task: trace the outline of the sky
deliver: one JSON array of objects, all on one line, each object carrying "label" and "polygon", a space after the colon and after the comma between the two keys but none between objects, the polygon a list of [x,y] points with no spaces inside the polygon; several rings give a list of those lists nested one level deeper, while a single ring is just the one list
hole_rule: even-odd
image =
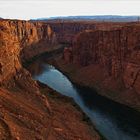
[{"label": "sky", "polygon": [[59,16],[67,16],[86,15],[140,15],[140,0],[0,0],[0,17],[4,18],[17,19],[24,19],[26,20],[36,18],[52,17]]}]

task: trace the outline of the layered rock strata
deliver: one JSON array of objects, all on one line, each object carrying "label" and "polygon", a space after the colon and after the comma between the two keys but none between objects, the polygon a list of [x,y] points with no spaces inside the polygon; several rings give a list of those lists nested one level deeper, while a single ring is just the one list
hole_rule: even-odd
[{"label": "layered rock strata", "polygon": [[77,83],[81,83],[86,86],[93,87],[98,89],[100,93],[112,99],[138,109],[140,111],[140,23],[129,23],[117,28],[98,30],[86,30],[77,34],[73,42],[72,48],[68,51],[64,51],[64,56],[65,61],[69,61],[69,65],[68,62],[63,64],[57,64],[75,81],[77,81]]},{"label": "layered rock strata", "polygon": [[77,21],[69,20],[63,21],[59,20],[61,21],[52,21],[42,22],[45,24],[49,24],[55,33],[56,35],[57,41],[60,43],[69,44],[71,45],[75,37],[75,35],[79,33],[80,32],[87,30],[93,30],[102,29],[102,30],[118,28],[126,24],[127,23],[122,23],[116,22],[118,23],[108,22],[104,22],[88,21]]},{"label": "layered rock strata", "polygon": [[[81,111],[76,110],[73,106],[73,101],[67,98],[62,97],[52,90],[45,86],[45,89],[39,86],[36,81],[33,80],[30,74],[27,70],[22,67],[22,62],[23,62],[37,55],[46,51],[53,50],[52,46],[57,44],[55,33],[52,30],[49,24],[38,23],[38,22],[33,23],[28,21],[10,20],[1,20],[0,23],[0,139],[5,140],[27,140],[31,139],[36,140],[40,140],[73,139],[80,139],[85,140],[89,139],[94,140],[100,140],[100,137],[94,129],[84,122],[84,116]],[[51,99],[50,96],[57,96]],[[80,128],[76,126],[80,126]]]},{"label": "layered rock strata", "polygon": [[16,73],[22,67],[20,61],[25,61],[33,57],[34,56],[44,52],[50,49],[51,49],[52,43],[53,45],[56,43],[56,39],[55,34],[51,29],[49,25],[44,25],[40,23],[36,22],[37,23],[32,23],[27,21],[11,20],[4,20],[0,21],[0,83],[7,80],[12,75]]}]

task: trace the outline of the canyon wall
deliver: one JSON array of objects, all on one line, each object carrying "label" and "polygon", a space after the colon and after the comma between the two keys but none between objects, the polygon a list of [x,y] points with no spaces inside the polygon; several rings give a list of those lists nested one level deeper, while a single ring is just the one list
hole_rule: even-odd
[{"label": "canyon wall", "polygon": [[55,34],[52,30],[48,24],[44,24],[46,25],[37,22],[35,23],[30,22],[26,21],[12,20],[1,20],[0,23],[0,83],[4,83],[2,82],[5,81],[10,78],[10,76],[15,74],[18,70],[20,70],[22,66],[20,60],[25,61],[33,57],[34,56],[44,52],[45,51],[49,50],[53,44],[54,45],[56,43],[56,39]]},{"label": "canyon wall", "polygon": [[[100,140],[100,136],[91,128],[86,124],[84,120],[84,116],[82,112],[75,109],[72,100],[60,95],[45,85],[39,84],[33,80],[31,75],[26,69],[22,67],[22,62],[27,60],[46,51],[54,50],[53,46],[57,44],[56,36],[54,32],[51,28],[49,24],[45,24],[37,22],[22,21],[16,20],[0,20],[0,139],[13,140],[23,140],[34,139],[39,140],[66,139],[81,139],[85,140],[89,139],[94,140]],[[64,112],[67,114],[62,116]],[[71,124],[75,121],[74,125]]]},{"label": "canyon wall", "polygon": [[[72,62],[75,64],[81,65],[82,67],[93,66],[92,68],[86,68],[92,72],[88,75],[94,75],[93,79],[102,85],[104,85],[108,88],[112,86],[112,89],[116,90],[118,87],[122,90],[123,85],[127,89],[139,94],[140,88],[140,44],[140,23],[112,23],[80,22],[48,22],[36,22],[13,20],[0,20],[0,84],[2,84],[6,81],[8,81],[11,77],[17,73],[21,74],[24,70],[25,75],[28,75],[22,67],[21,62],[28,60],[34,56],[50,50],[58,43],[65,43],[72,44],[72,47],[69,49],[65,48],[63,58],[65,58],[67,62]],[[116,81],[118,82],[119,85],[116,85]],[[95,74],[98,70],[99,74]],[[91,81],[87,78],[89,82]]]},{"label": "canyon wall", "polygon": [[80,65],[85,70],[76,69],[80,72],[76,74],[78,75],[82,73],[85,81],[89,82],[89,84],[94,86],[96,83],[100,85],[100,88],[104,87],[112,91],[112,95],[108,95],[112,97],[115,92],[118,93],[115,98],[119,98],[117,96],[120,96],[124,101],[129,100],[128,102],[133,102],[133,104],[137,104],[131,97],[136,94],[135,99],[140,103],[139,97],[140,97],[140,23],[129,23],[124,26],[119,27],[114,29],[104,30],[87,30],[79,33],[74,39],[72,48],[69,51],[67,50],[64,51],[64,58],[68,60],[65,61],[72,61],[73,64]]},{"label": "canyon wall", "polygon": [[56,34],[56,37],[59,43],[66,43],[71,45],[74,39],[76,34],[85,30],[93,30],[102,29],[102,30],[106,29],[117,28],[127,23],[122,23],[116,22],[118,23],[104,22],[88,21],[77,21],[69,20],[63,21],[59,20],[61,21],[56,21],[52,22],[54,21],[43,22],[49,24],[53,30]]},{"label": "canyon wall", "polygon": [[[65,43],[72,44],[73,41],[76,40],[75,35],[79,33],[79,31],[81,37],[86,44],[85,45],[93,44],[95,42],[96,43],[98,39],[100,43],[96,44],[100,44],[102,39],[106,38],[107,41],[102,44],[106,44],[109,41],[106,36],[106,34],[111,34],[107,36],[111,36],[111,37],[113,41],[113,34],[115,39],[116,38],[115,34],[119,34],[119,29],[117,32],[116,28],[121,28],[121,26],[127,23],[114,23],[82,22],[76,22],[72,21],[66,22],[32,22],[28,21],[10,20],[0,20],[0,75],[0,83],[5,80],[6,81],[5,79],[10,78],[11,73],[15,74],[22,66],[20,61],[25,61],[37,55],[49,50],[53,49],[52,45],[53,46],[58,43]],[[82,63],[90,63],[96,59],[97,52],[96,48],[91,45],[92,49],[93,49],[90,53],[93,51],[94,55],[92,61],[87,60],[91,58],[84,59],[83,57]],[[91,39],[92,35],[91,36],[93,29],[94,30],[96,35],[95,39]],[[102,34],[102,31],[95,31],[99,29],[102,30],[108,30],[113,29],[113,31],[104,31]],[[80,51],[82,49],[80,48],[75,47],[76,52]],[[87,42],[87,37],[83,37],[82,38],[83,34],[90,37]],[[105,48],[103,47],[99,47],[99,49],[103,50]],[[84,52],[84,56],[86,51],[81,51],[80,54]],[[117,38],[115,44],[117,44],[118,43]],[[91,32],[86,33],[88,32],[86,31],[92,30]],[[130,39],[126,37],[127,41],[128,40]],[[83,33],[81,32],[83,31],[87,32]],[[94,41],[89,41],[89,39]],[[125,33],[120,33],[124,34],[125,37]],[[82,41],[78,41],[76,42],[80,42]],[[124,44],[124,46],[126,45],[128,44]],[[96,52],[94,52],[95,48]],[[109,50],[109,47],[105,47],[108,48]],[[121,48],[124,49],[125,47]],[[92,56],[87,56],[90,57]]]},{"label": "canyon wall", "polygon": [[66,43],[71,44],[76,34],[87,29],[95,29],[95,24],[86,23],[80,22],[74,22],[68,21],[70,22],[49,22],[50,25],[53,30],[56,34],[57,39],[59,43]]},{"label": "canyon wall", "polygon": [[[49,124],[50,121],[48,117],[50,112],[50,108],[47,97],[43,96],[40,92],[39,86],[38,86],[37,82],[33,80],[31,74],[27,70],[23,68],[21,60],[24,61],[42,52],[47,50],[49,44],[53,44],[54,34],[48,24],[45,28],[39,23],[34,24],[26,21],[12,20],[0,20],[0,111],[1,109],[0,116],[0,139],[27,139],[30,137],[34,139],[45,139],[47,135],[44,135],[44,131],[47,132],[46,126],[44,126],[41,129],[38,127],[42,127],[42,124]],[[39,50],[37,47],[41,40],[43,40],[45,44],[41,44]],[[40,129],[42,132],[40,135],[37,131]]]}]

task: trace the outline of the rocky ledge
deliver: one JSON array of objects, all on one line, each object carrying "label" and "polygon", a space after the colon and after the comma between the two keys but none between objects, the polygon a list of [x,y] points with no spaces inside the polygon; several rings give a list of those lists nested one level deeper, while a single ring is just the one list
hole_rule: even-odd
[{"label": "rocky ledge", "polygon": [[[75,108],[75,103],[70,99],[62,96],[46,86],[42,87],[38,86],[40,90],[40,93],[36,92],[36,90],[32,91],[33,89],[31,85],[29,90],[21,88],[20,86],[16,86],[9,89],[0,88],[0,111],[1,109],[0,116],[0,139],[5,140],[29,140],[30,138],[33,140],[62,140],[60,139],[69,140],[99,140],[101,139],[97,132],[94,130],[93,126],[86,121],[85,116],[80,110]],[[49,105],[48,103],[49,100]]]}]

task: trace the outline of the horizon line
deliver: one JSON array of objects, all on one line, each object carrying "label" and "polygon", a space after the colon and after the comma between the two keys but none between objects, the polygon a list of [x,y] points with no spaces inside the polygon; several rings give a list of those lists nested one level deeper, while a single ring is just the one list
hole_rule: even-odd
[{"label": "horizon line", "polygon": [[30,20],[41,19],[45,19],[58,18],[59,20],[59,18],[74,17],[91,17],[100,16],[98,17],[105,16],[114,16],[118,17],[116,16],[121,17],[139,17],[140,15],[135,14],[137,15],[127,15],[121,14],[123,15],[119,14],[96,14],[94,15],[72,15],[64,16],[66,15],[62,16],[64,15],[60,16],[62,15],[58,16],[60,15],[56,16],[49,16],[43,17],[31,18],[27,19],[17,18],[8,18],[0,17],[2,19],[3,19],[7,20],[5,19],[9,20],[7,19],[11,20],[9,19],[14,20]]}]

